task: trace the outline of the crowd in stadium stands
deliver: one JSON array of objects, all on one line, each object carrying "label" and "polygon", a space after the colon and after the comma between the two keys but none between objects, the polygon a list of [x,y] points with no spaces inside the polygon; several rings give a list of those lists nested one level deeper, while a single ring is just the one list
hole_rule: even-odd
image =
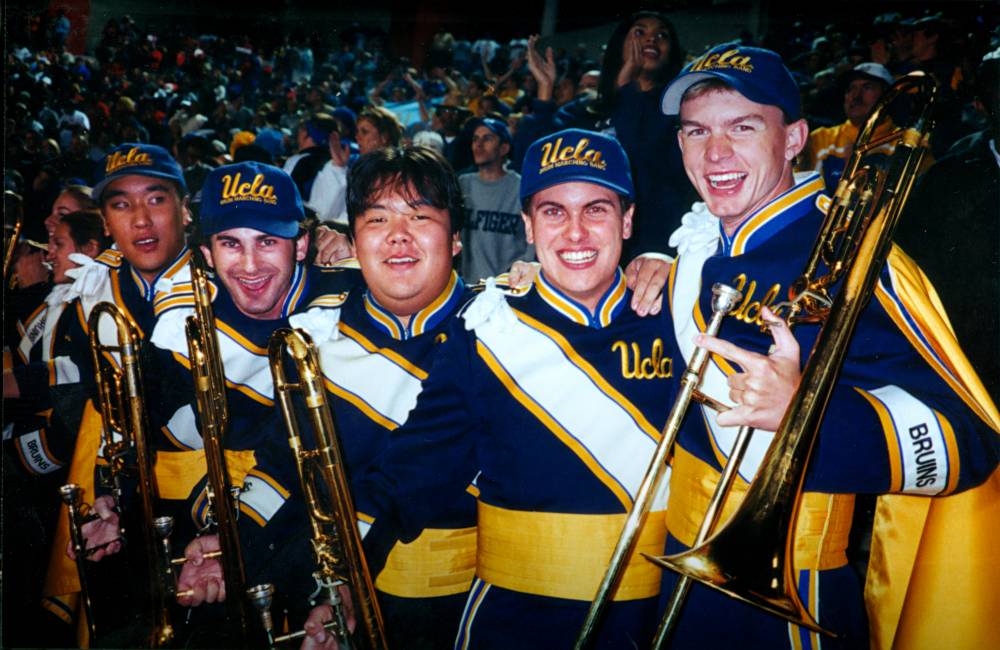
[{"label": "crowd in stadium stands", "polygon": [[[11,30],[7,45],[5,187],[24,194],[28,233],[41,230],[41,222],[63,186],[93,183],[96,161],[116,143],[138,141],[163,145],[175,153],[188,171],[194,195],[207,169],[230,160],[257,159],[280,165],[304,149],[300,130],[311,118],[328,116],[312,134],[322,140],[332,129],[356,155],[374,126],[381,136],[442,146],[457,172],[475,171],[469,130],[461,128],[472,118],[490,116],[504,121],[513,137],[508,166],[517,171],[526,143],[517,133],[528,116],[562,107],[592,110],[597,104],[628,100],[623,93],[605,93],[601,84],[601,62],[564,49],[554,52],[549,97],[539,99],[539,73],[527,58],[528,41],[459,40],[444,32],[433,37],[419,70],[405,58],[394,58],[385,33],[357,25],[325,36],[276,36],[227,38],[197,31],[189,23],[139,25],[128,16],[107,20],[97,45],[84,55],[71,55],[64,47],[69,20],[61,14],[44,25]],[[879,16],[864,25],[856,15],[851,23],[795,24],[789,33],[770,32],[758,42],[783,54],[797,76],[811,129],[842,122],[843,75],[861,62],[884,64],[893,76],[920,68],[933,74],[943,89],[933,153],[939,157],[960,137],[983,128],[982,117],[971,107],[976,68],[985,53],[996,48],[996,31],[988,16],[963,3],[963,15]],[[671,36],[665,81],[698,52],[684,50],[684,33]],[[530,138],[568,123],[548,118],[531,123]],[[678,204],[664,209],[675,222],[684,211]],[[316,141],[310,145],[325,150],[329,143]],[[746,31],[738,38],[746,43],[752,36]],[[337,222],[330,210],[320,215]],[[640,206],[645,188],[639,180]]]}]

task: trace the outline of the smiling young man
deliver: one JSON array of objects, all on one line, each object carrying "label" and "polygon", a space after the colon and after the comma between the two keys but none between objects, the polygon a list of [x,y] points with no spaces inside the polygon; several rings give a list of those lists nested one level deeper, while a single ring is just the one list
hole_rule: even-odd
[{"label": "smiling young man", "polygon": [[[707,409],[686,419],[674,451],[667,522],[671,554],[690,545],[740,424],[757,428],[739,472],[743,481],[753,477],[799,380],[799,372],[817,336],[817,325],[798,325],[792,333],[773,311],[802,271],[829,204],[818,173],[793,176],[792,163],[805,144],[807,125],[800,115],[798,88],[779,57],[771,51],[728,43],[714,48],[690,65],[670,84],[663,98],[663,111],[681,119],[678,137],[687,174],[703,199],[670,241],[682,251],[670,275],[671,310],[681,355],[688,360],[697,343],[718,355],[707,371],[701,391],[734,408],[722,414]],[[673,647],[852,648],[868,646],[869,627],[859,578],[846,559],[856,493],[905,493],[945,495],[972,487],[994,472],[998,457],[997,411],[960,353],[944,354],[951,333],[923,294],[926,280],[910,261],[893,252],[873,298],[860,319],[813,452],[795,533],[794,578],[803,603],[818,623],[839,636],[829,639],[695,584],[673,635]],[[715,281],[734,285],[744,293],[743,303],[723,323],[718,339],[702,335]],[[872,542],[874,593],[884,593],[885,560],[911,556],[891,545],[921,534],[885,524],[891,542]],[[895,619],[874,618],[870,629],[884,641],[895,629]],[[676,581],[675,573],[665,572],[663,595],[669,594]],[[867,603],[869,615],[885,613],[877,599]],[[744,484],[740,479],[733,500],[741,499]]]},{"label": "smiling young man", "polygon": [[[88,524],[88,532],[105,542],[115,536],[118,525],[110,496],[95,498],[94,466],[100,442],[100,417],[95,408],[97,390],[86,322],[93,307],[100,302],[115,303],[137,327],[141,337],[147,336],[155,322],[154,303],[165,295],[174,283],[186,280],[189,252],[185,245],[184,228],[190,217],[187,206],[187,192],[181,168],[163,147],[138,143],[127,143],[115,147],[104,159],[99,180],[91,194],[100,206],[106,232],[114,241],[116,248],[104,251],[93,261],[72,272],[75,278],[70,293],[76,313],[68,334],[69,361],[57,369],[56,384],[79,382],[82,394],[90,398],[85,405],[68,478],[84,488],[84,500],[93,502],[101,521]],[[62,551],[69,546],[68,532],[63,524],[67,515],[62,511],[44,591],[43,606],[67,623],[72,620],[75,595],[79,588],[75,565]],[[101,341],[114,342],[116,334],[112,322],[106,318],[101,322]],[[104,556],[105,549],[90,555],[95,561]],[[116,542],[106,550],[118,550]]]},{"label": "smiling young man", "polygon": [[[462,194],[452,168],[439,153],[424,147],[384,148],[361,157],[350,173],[347,196],[350,231],[364,283],[351,291],[339,311],[294,317],[293,324],[308,328],[319,346],[321,361],[350,475],[355,478],[377,462],[378,455],[408,416],[460,306],[472,298],[453,267],[463,221]],[[427,531],[407,544],[394,544],[384,570],[373,573],[391,647],[450,648],[473,575],[475,556],[475,497],[465,491],[435,496],[438,511],[429,521]],[[315,614],[318,621],[329,615],[325,608]],[[322,638],[325,633],[309,628]]]},{"label": "smiling young man", "polygon": [[[633,188],[627,159],[617,140],[591,131],[565,130],[534,143],[526,155],[521,190],[525,228],[538,253],[542,271],[528,289],[506,296],[492,284],[469,305],[452,325],[404,425],[394,431],[386,448],[355,488],[369,564],[377,571],[397,541],[410,542],[446,512],[446,498],[463,495],[472,481],[478,500],[476,573],[459,626],[451,631],[454,648],[548,648],[569,646],[582,622],[669,409],[672,382],[669,319],[638,317],[627,307],[630,295],[618,264],[624,239],[631,231]],[[659,577],[641,558],[627,576],[600,634],[603,646],[646,645],[652,630]],[[642,537],[641,548],[650,551],[663,543],[663,517],[654,515]]]},{"label": "smiling young man", "polygon": [[[276,408],[267,350],[268,342],[275,329],[288,326],[288,317],[294,312],[339,302],[346,283],[339,272],[308,265],[311,234],[297,187],[291,177],[279,168],[252,161],[215,168],[205,180],[198,226],[192,240],[214,272],[213,311],[227,387],[225,396],[231,420],[223,441],[232,485],[239,488],[239,529],[247,586],[270,581],[278,590],[276,610],[304,611],[307,606],[293,597],[311,591],[312,583],[305,563],[310,550],[304,535],[295,540],[304,511],[293,458]],[[154,350],[147,388],[158,397],[151,409],[160,457],[170,457],[171,481],[159,483],[160,509],[175,514],[174,544],[184,545],[210,521],[201,415],[197,413],[184,320],[195,311],[189,285],[177,285],[157,306],[157,321],[150,338]],[[184,607],[214,601],[221,584],[221,566],[216,560],[186,564],[179,578],[179,590],[194,592],[179,601]],[[199,608],[179,634],[193,634],[193,643],[225,642],[225,626],[210,625],[220,614],[217,608]],[[219,548],[217,537],[211,529],[189,543],[189,556]]]}]

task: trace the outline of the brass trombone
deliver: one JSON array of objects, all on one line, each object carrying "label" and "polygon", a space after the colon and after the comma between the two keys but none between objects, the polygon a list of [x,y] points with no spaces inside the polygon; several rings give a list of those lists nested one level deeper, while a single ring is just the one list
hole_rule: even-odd
[{"label": "brass trombone", "polygon": [[[23,200],[21,196],[9,190],[5,190],[4,194],[5,204],[5,220],[7,211],[13,207],[14,213],[14,221],[10,224],[5,222],[4,227],[5,233],[3,271],[4,284],[12,289],[14,285],[14,279],[11,275],[12,263],[23,226]],[[6,231],[10,231],[9,236]]]},{"label": "brass trombone", "polygon": [[[342,454],[326,395],[322,372],[312,340],[304,331],[284,328],[273,333],[269,345],[269,357],[275,388],[288,431],[289,443],[294,455],[302,489],[309,510],[312,533],[311,540],[317,567],[314,577],[317,583],[317,594],[321,593],[333,607],[335,616],[335,633],[342,642],[350,637],[352,648],[359,644],[372,650],[387,648],[383,621],[374,590],[374,583],[364,558]],[[302,394],[318,448],[309,450],[303,448],[293,394],[296,390]],[[355,610],[358,614],[359,631],[349,636],[342,599],[337,587],[346,583],[350,588]],[[290,380],[286,371],[288,361],[294,364],[299,380]],[[301,637],[302,632],[275,638],[275,643]],[[324,489],[334,503],[327,505],[322,495]]]},{"label": "brass trombone", "polygon": [[[871,297],[892,244],[892,235],[925,153],[936,87],[931,79],[918,71],[898,80],[872,111],[860,133],[804,272],[790,289],[788,323],[822,322],[821,329],[803,372],[800,387],[789,406],[754,479],[736,512],[722,529],[684,553],[650,559],[655,563],[810,630],[832,634],[819,626],[798,597],[793,565],[794,533],[806,469],[829,400],[859,318]],[[904,95],[911,98],[914,116],[910,124],[878,139],[873,137],[893,102]],[[890,142],[897,143],[885,170],[863,163],[868,153]],[[664,641],[677,615],[664,621],[657,633],[657,643]],[[709,507],[720,505],[727,495],[717,491]],[[741,459],[730,457],[729,465],[738,465]],[[840,283],[834,298],[829,290]]]},{"label": "brass trombone", "polygon": [[[89,339],[98,387],[98,399],[102,422],[101,435],[107,466],[101,469],[102,482],[111,489],[116,505],[120,507],[123,491],[123,478],[134,473],[138,480],[138,495],[141,511],[141,526],[151,592],[152,629],[149,639],[150,647],[163,647],[174,638],[174,630],[169,618],[168,601],[173,585],[165,576],[173,576],[170,567],[163,562],[154,508],[158,493],[154,469],[153,449],[150,444],[139,358],[140,337],[137,328],[117,305],[103,301],[93,308],[88,319]],[[113,321],[117,332],[117,345],[101,343],[100,324],[105,315]],[[79,507],[79,494],[70,484],[61,490],[64,501]],[[70,526],[82,525],[78,519],[74,521],[74,512],[79,513],[78,507],[70,507]],[[135,455],[134,472],[128,460],[133,451]],[[81,571],[81,587],[85,582],[85,577]]]},{"label": "brass trombone", "polygon": [[[698,347],[695,351],[680,380],[680,390],[661,433],[661,437],[640,486],[632,508],[627,517],[621,534],[612,553],[608,568],[599,586],[574,646],[578,650],[589,647],[602,615],[613,595],[638,542],[641,526],[652,506],[653,499],[666,468],[666,463],[688,409],[693,401],[718,406],[716,402],[701,393],[698,389],[702,381],[709,356],[708,350]],[[713,289],[712,315],[704,333],[716,336],[726,315],[740,303],[743,295],[737,289],[721,284],[714,284]]]},{"label": "brass trombone", "polygon": [[238,623],[240,632],[245,640],[248,636],[249,612],[244,594],[246,581],[238,528],[235,494],[226,464],[223,439],[229,425],[225,377],[211,302],[212,296],[206,265],[198,250],[193,250],[190,266],[195,313],[186,319],[185,326],[205,454],[207,471],[208,525],[214,527],[219,538],[220,556],[227,596],[226,608],[229,619]]},{"label": "brass trombone", "polygon": [[82,500],[83,487],[70,483],[60,487],[60,497],[67,507],[68,512],[70,539],[73,548],[80,587],[81,600],[89,632],[89,637],[92,641],[97,638],[97,628],[93,613],[93,607],[86,567],[87,546],[82,531],[82,527],[85,522],[92,519],[86,513],[86,507]]}]

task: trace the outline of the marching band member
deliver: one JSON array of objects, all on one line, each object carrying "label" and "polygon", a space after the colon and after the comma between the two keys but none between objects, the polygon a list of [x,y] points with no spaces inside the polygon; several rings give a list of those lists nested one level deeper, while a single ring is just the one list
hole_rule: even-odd
[{"label": "marching band member", "polygon": [[[215,273],[213,308],[226,382],[230,425],[224,436],[226,462],[232,485],[238,488],[239,535],[248,586],[268,581],[276,586],[279,605],[294,610],[293,596],[313,589],[308,570],[297,572],[288,568],[309,558],[309,547],[304,536],[289,546],[286,539],[297,529],[290,523],[305,517],[296,473],[276,408],[267,352],[268,340],[275,329],[288,326],[288,316],[298,309],[339,304],[343,299],[341,284],[354,282],[338,270],[326,270],[309,264],[312,222],[306,219],[299,192],[290,177],[278,168],[252,161],[219,167],[208,175],[203,187],[199,223],[192,238]],[[158,306],[157,321],[151,337],[156,374],[147,380],[158,397],[162,422],[160,446],[175,458],[168,491],[161,486],[161,498],[183,503],[174,540],[186,544],[196,530],[204,529],[210,516],[204,450],[196,408],[184,322],[195,310],[190,286],[178,286]],[[181,571],[177,590],[191,593],[178,599],[181,605],[192,607],[225,599],[221,563],[202,558],[202,553],[220,549],[217,534],[204,534],[192,540],[184,554],[191,559]],[[212,612],[192,616],[193,645],[216,644],[225,632],[203,623],[212,619]],[[286,555],[275,555],[274,548],[287,548]]]},{"label": "marching band member", "polygon": [[76,314],[67,309],[71,292],[72,270],[81,266],[74,258],[75,254],[93,259],[106,247],[100,213],[76,210],[55,219],[46,257],[52,268],[52,288],[42,303],[26,321],[24,333],[16,349],[19,364],[4,373],[4,398],[30,404],[30,410],[38,414],[29,422],[20,422],[11,436],[16,456],[25,471],[34,475],[49,475],[68,465],[75,437],[75,430],[70,432],[79,418],[61,407],[57,413],[51,411],[50,386],[62,383],[76,383],[79,379],[75,371],[65,371],[69,362],[67,346],[69,326]]},{"label": "marching band member", "polygon": [[[455,647],[566,647],[576,635],[659,435],[672,395],[671,325],[665,316],[643,319],[627,307],[631,296],[618,265],[624,239],[631,234],[633,188],[626,156],[614,138],[581,130],[566,130],[534,143],[525,158],[521,187],[526,231],[541,263],[541,271],[530,289],[508,297],[491,285],[464,310],[447,335],[406,423],[393,433],[388,446],[354,487],[369,561],[377,572],[396,541],[413,541],[441,512],[442,504],[474,480],[479,498],[477,572],[455,639]],[[659,586],[658,571],[640,559],[633,563],[600,637],[603,647],[648,644]],[[640,549],[657,550],[665,536],[662,514],[644,531]],[[333,645],[328,636],[313,627],[323,616],[315,610],[306,628],[315,631],[304,647]]]},{"label": "marching band member", "polygon": [[[75,313],[68,335],[69,361],[63,370],[78,377],[89,400],[84,408],[67,480],[84,487],[84,501],[93,500],[93,509],[101,518],[83,527],[90,546],[108,544],[87,557],[95,562],[121,548],[117,540],[119,523],[112,498],[106,494],[95,498],[94,466],[100,443],[100,416],[95,408],[96,386],[86,321],[97,302],[115,303],[137,327],[142,336],[148,335],[154,322],[154,303],[168,295],[173,286],[187,280],[187,263],[190,254],[186,247],[184,229],[190,218],[187,202],[187,191],[181,168],[163,148],[154,145],[127,143],[114,148],[104,159],[101,177],[91,193],[100,206],[106,232],[115,243],[115,248],[104,251],[91,263],[77,270],[69,295],[75,300],[68,309]],[[67,622],[72,620],[72,600],[79,587],[63,511],[61,515],[45,586],[43,606]],[[108,318],[101,324],[103,341],[114,341],[114,330]]]},{"label": "marching band member", "polygon": [[[808,128],[800,113],[798,88],[776,53],[729,43],[716,47],[684,69],[663,94],[663,111],[680,117],[679,141],[686,171],[705,203],[696,206],[670,241],[682,252],[671,272],[668,290],[678,344],[685,359],[698,344],[714,353],[702,390],[734,408],[720,415],[706,409],[702,417],[687,417],[674,453],[667,513],[668,553],[690,546],[739,424],[758,427],[739,472],[742,479],[734,492],[741,494],[754,474],[799,378],[799,369],[813,346],[819,326],[802,324],[790,335],[776,306],[801,272],[829,203],[820,175],[793,176],[792,163],[807,141]],[[673,647],[865,647],[869,635],[867,618],[871,618],[873,635],[880,638],[881,612],[870,600],[867,616],[860,583],[845,554],[851,530],[855,493],[946,495],[972,487],[994,472],[998,458],[997,412],[926,295],[923,275],[899,250],[893,250],[873,299],[862,315],[813,452],[795,536],[795,566],[800,597],[819,624],[839,634],[837,640],[823,637],[695,584],[673,636]],[[713,282],[728,282],[744,292],[744,301],[723,324],[718,338],[702,336]],[[885,594],[890,576],[876,567],[893,553],[874,542],[868,591]],[[677,575],[665,571],[663,595],[670,594]],[[770,337],[761,332],[764,323],[781,343],[769,353]],[[875,528],[894,525],[880,508]],[[905,537],[903,527],[892,534]]]},{"label": "marching band member", "polygon": [[[75,442],[82,402],[72,396],[80,381],[72,372],[66,372],[68,358],[67,331],[76,315],[67,298],[73,278],[66,273],[79,265],[71,259],[76,253],[93,259],[106,247],[102,219],[97,211],[72,211],[55,218],[46,256],[52,268],[52,288],[29,319],[15,348],[15,365],[4,373],[5,419],[9,428],[4,434],[4,489],[9,509],[5,514],[5,541],[6,580],[32,589],[21,594],[24,598],[21,611],[32,618],[18,620],[36,621],[50,543],[58,524],[59,504],[58,487],[63,484]],[[38,627],[29,624],[12,628],[11,645],[23,645],[38,641],[37,637],[17,641],[15,629],[22,628],[33,635]],[[53,399],[53,394],[65,390],[69,394]]]},{"label": "marching band member", "polygon": [[[463,217],[461,189],[449,164],[435,151],[422,147],[384,148],[361,158],[351,171],[348,188],[349,229],[365,285],[352,290],[333,321],[324,312],[319,335],[311,314],[301,322],[314,332],[350,475],[361,475],[406,419],[459,308],[472,296],[451,266],[460,248],[459,238]],[[385,568],[375,577],[390,647],[423,648],[450,648],[473,576],[475,561],[475,486],[465,491],[440,497],[440,510],[419,537],[407,544],[394,545]]]}]

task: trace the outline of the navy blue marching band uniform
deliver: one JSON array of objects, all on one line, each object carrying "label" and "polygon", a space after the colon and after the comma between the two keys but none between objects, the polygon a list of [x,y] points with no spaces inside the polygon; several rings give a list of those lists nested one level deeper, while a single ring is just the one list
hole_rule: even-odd
[{"label": "navy blue marching band uniform", "polygon": [[[362,286],[352,290],[346,301],[336,312],[324,310],[317,315],[321,322],[313,321],[313,314],[292,316],[292,325],[301,325],[314,334],[349,475],[357,478],[376,461],[378,454],[406,421],[437,352],[448,336],[450,326],[460,307],[472,296],[454,271],[441,294],[404,325]],[[397,543],[392,549],[384,569],[373,577],[378,592],[390,647],[423,648],[450,647],[474,573],[476,543],[474,486],[467,490],[438,496],[436,511],[419,537],[407,544]],[[326,331],[321,334],[310,323],[315,323]]]},{"label": "navy blue marching band uniform", "polygon": [[[491,286],[465,309],[449,332],[406,424],[394,432],[391,443],[355,489],[369,563],[378,569],[397,540],[412,541],[435,519],[442,500],[461,493],[473,479],[478,491],[478,541],[476,573],[455,642],[455,648],[520,647],[567,648],[581,624],[655,446],[673,394],[670,325],[665,316],[641,319],[628,306],[630,295],[620,271],[592,317],[587,309],[560,293],[541,274],[525,295],[507,297]],[[603,627],[599,643],[606,647],[644,646],[650,640],[660,572],[640,558],[634,559]],[[660,552],[665,533],[662,515],[652,517],[639,542],[640,551]],[[666,495],[660,494],[657,509],[662,510]]]},{"label": "navy blue marching band uniform", "polygon": [[[673,638],[675,647],[853,648],[866,646],[868,632],[860,583],[845,555],[852,522],[855,493],[945,495],[971,487],[985,479],[997,467],[997,437],[986,423],[988,416],[947,367],[920,324],[919,305],[905,304],[898,291],[898,251],[894,251],[878,285],[875,297],[863,313],[814,449],[795,535],[795,566],[800,597],[819,624],[841,635],[837,641],[817,635],[696,584],[692,590]],[[718,221],[699,205],[672,240],[682,251],[669,277],[668,293],[681,354],[690,359],[693,336],[704,329],[710,312],[709,286],[718,281],[744,291],[743,303],[723,322],[720,337],[746,349],[766,355],[772,337],[760,330],[762,305],[772,307],[786,297],[788,285],[800,275],[829,203],[819,174],[800,175],[793,187],[751,215],[731,237],[722,232]],[[734,438],[736,428],[716,425],[714,412],[706,410],[686,418],[673,459],[667,524],[670,533],[667,552],[676,552],[690,545]],[[725,360],[713,356],[702,390],[728,405],[726,377],[736,371]],[[773,435],[757,430],[742,465],[736,493],[742,495]],[[818,332],[819,325],[798,325],[793,329],[805,363]],[[669,571],[664,574],[663,595],[671,592],[677,576]]]},{"label": "navy blue marching band uniform", "polygon": [[[84,488],[84,501],[91,502],[95,495],[105,492],[99,478],[95,479],[95,466],[102,466],[100,430],[102,426],[100,416],[96,409],[97,389],[89,340],[88,318],[93,307],[100,302],[112,302],[120,308],[144,341],[155,321],[154,304],[168,296],[175,286],[189,281],[188,266],[190,251],[185,247],[152,282],[147,282],[127,261],[119,251],[111,249],[102,252],[93,262],[80,267],[70,291],[73,301],[65,309],[69,313],[67,350],[69,359],[63,361],[63,374],[76,374],[88,401],[84,408],[73,450],[68,480]],[[64,553],[69,538],[64,507],[60,514],[44,591],[43,606],[67,622],[72,621],[72,601],[79,590],[75,564]],[[111,319],[101,319],[101,342],[117,345],[117,335]]]},{"label": "navy blue marching band uniform", "polygon": [[[66,331],[71,318],[75,318],[73,311],[67,308],[68,284],[48,285],[51,289],[34,311],[16,320],[16,330],[21,336],[13,341],[13,361],[11,371],[20,392],[20,398],[4,400],[3,493],[5,498],[3,544],[8,585],[18,585],[18,601],[5,603],[5,614],[9,620],[27,620],[38,612],[37,605],[41,597],[52,539],[58,526],[61,501],[57,489],[63,484],[76,437],[76,428],[82,408],[82,400],[68,398],[66,394],[53,401],[50,391],[66,391],[71,397],[80,383],[74,366],[67,361]],[[28,643],[13,635],[7,638],[10,644]]]},{"label": "navy blue marching band uniform", "polygon": [[[296,469],[279,410],[275,406],[273,385],[268,356],[268,341],[276,329],[289,326],[288,316],[299,309],[336,307],[344,300],[344,291],[354,282],[353,273],[336,269],[324,269],[298,263],[279,318],[258,321],[241,313],[226,290],[214,290],[213,310],[226,382],[230,424],[224,439],[227,467],[233,486],[238,488],[239,533],[248,586],[268,582],[275,585],[278,603],[304,619],[305,598],[313,589],[311,555],[307,535],[292,539],[306,517]],[[163,507],[178,516],[172,543],[182,549],[208,522],[206,466],[183,323],[193,312],[193,299],[189,287],[178,287],[174,295],[163,302],[151,340],[153,361],[161,403],[156,406],[157,470]],[[170,489],[164,490],[166,478]]]},{"label": "navy blue marching band uniform", "polygon": [[77,421],[70,413],[54,412],[50,391],[51,387],[79,384],[79,371],[69,358],[68,342],[71,319],[75,317],[75,309],[69,309],[70,284],[54,285],[38,307],[16,326],[22,335],[15,348],[12,371],[21,393],[16,414],[23,413],[26,417],[7,418],[10,430],[4,434],[5,445],[10,446],[19,467],[29,475],[40,476],[53,474],[66,467],[72,453],[76,433],[67,423]]}]

